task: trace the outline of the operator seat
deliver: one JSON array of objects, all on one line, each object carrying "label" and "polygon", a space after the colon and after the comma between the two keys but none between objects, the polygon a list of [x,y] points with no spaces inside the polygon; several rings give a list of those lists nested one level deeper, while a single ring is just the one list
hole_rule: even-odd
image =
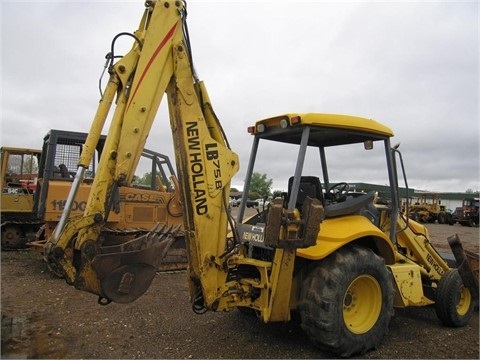
[{"label": "operator seat", "polygon": [[[305,200],[307,196],[311,198],[319,199],[323,206],[324,204],[324,199],[320,179],[315,176],[302,176],[301,179],[295,207],[301,211]],[[288,184],[287,205],[291,196],[291,191],[294,177],[293,176],[289,178]]]},{"label": "operator seat", "polygon": [[62,163],[59,166],[60,173],[62,178],[69,178],[71,177],[68,169],[66,165]]}]

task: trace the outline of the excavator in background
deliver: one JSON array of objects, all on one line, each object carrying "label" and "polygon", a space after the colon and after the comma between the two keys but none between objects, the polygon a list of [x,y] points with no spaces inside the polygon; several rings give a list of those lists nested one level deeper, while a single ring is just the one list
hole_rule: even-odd
[{"label": "excavator in background", "polygon": [[7,147],[1,147],[1,165],[2,191],[0,204],[1,220],[1,249],[6,250],[23,249],[27,243],[35,239],[35,235],[42,225],[42,221],[39,220],[32,211],[34,200],[34,195],[37,187],[38,165],[40,160],[41,150],[35,149]]},{"label": "excavator in background", "polygon": [[[134,46],[123,57],[115,53],[115,42],[123,33],[115,37],[107,57],[109,78],[83,149],[62,217],[46,245],[47,260],[61,271],[67,283],[78,289],[97,295],[99,304],[132,302],[144,294],[150,286],[166,248],[173,241],[174,229],[160,224],[148,233],[117,245],[105,243],[102,233],[112,215],[118,192],[131,181],[163,96],[166,92],[180,190],[189,265],[186,274],[193,312],[244,310],[257,315],[264,323],[290,321],[292,312],[299,312],[303,330],[317,347],[329,353],[345,357],[363,353],[378,346],[386,333],[395,307],[401,308],[433,305],[440,320],[448,326],[463,326],[470,321],[479,290],[465,285],[457,269],[450,268],[432,245],[427,228],[401,214],[398,190],[398,177],[405,174],[400,152],[390,144],[393,131],[377,121],[353,116],[316,113],[295,113],[279,115],[258,121],[249,128],[253,143],[237,220],[231,217],[228,207],[231,179],[239,168],[239,158],[232,149],[214,111],[205,86],[195,73],[186,20],[186,3],[182,1],[147,1],[138,30],[131,34]],[[329,171],[338,168],[345,170],[345,157],[335,153],[345,147],[356,151],[366,171],[378,173],[382,166],[390,188],[390,202],[377,205],[375,193],[349,194],[347,183],[330,184]],[[273,163],[291,175],[286,196],[272,202],[253,217],[244,218],[247,196],[255,164]],[[116,106],[83,216],[68,218],[113,102]],[[310,155],[319,157],[316,168],[305,164]],[[372,162],[364,160],[367,153],[374,154]],[[385,160],[378,164],[378,150]],[[294,153],[294,162],[287,160]],[[397,174],[397,164],[403,170]],[[280,146],[271,152],[272,145]]]},{"label": "excavator in background", "polygon": [[[185,269],[187,264],[185,238],[183,231],[182,207],[179,199],[178,184],[172,164],[167,156],[147,149],[142,149],[140,169],[149,173],[148,179],[141,184],[138,174],[129,186],[124,186],[116,193],[111,215],[101,234],[105,244],[118,244],[139,236],[147,232],[157,223],[176,228],[175,240],[166,253],[159,270],[163,271]],[[36,240],[27,244],[30,248],[43,253],[46,241],[51,235],[62,215],[74,175],[69,169],[75,169],[87,137],[86,133],[52,129],[44,137],[41,157],[38,167],[39,173],[33,213],[44,223],[36,235]],[[92,184],[105,143],[105,136],[101,136],[94,149],[94,154],[72,205],[71,216],[80,216],[85,208]],[[56,273],[55,268],[49,267]]]}]

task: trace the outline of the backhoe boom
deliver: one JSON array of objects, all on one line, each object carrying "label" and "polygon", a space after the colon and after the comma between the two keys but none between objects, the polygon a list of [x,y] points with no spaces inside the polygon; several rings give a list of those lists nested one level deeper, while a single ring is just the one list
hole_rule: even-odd
[{"label": "backhoe boom", "polygon": [[[111,103],[116,93],[116,106],[98,169],[83,216],[69,219],[59,225],[46,247],[49,261],[54,262],[56,267],[62,269],[68,282],[78,288],[99,295],[102,301],[131,302],[146,291],[155,273],[161,255],[171,238],[172,228],[155,229],[147,236],[114,246],[102,246],[101,231],[106,222],[117,188],[130,183],[164,93],[167,92],[169,109],[179,180],[182,185],[187,244],[191,260],[191,272],[197,274],[204,254],[224,253],[228,215],[226,211],[230,180],[238,169],[238,156],[230,150],[222,129],[213,111],[204,85],[196,80],[192,68],[189,41],[184,30],[186,14],[185,4],[181,2],[147,1],[146,8],[138,29],[134,34],[135,41],[131,50],[113,65],[114,53],[109,53],[112,63],[109,67],[110,79],[91,127],[79,165],[77,177],[81,177],[83,168],[90,163],[92,152],[88,149],[94,149],[108,114]],[[211,236],[211,242],[199,244],[196,240],[197,232],[208,231]],[[76,189],[73,185],[69,198],[74,196]]]}]

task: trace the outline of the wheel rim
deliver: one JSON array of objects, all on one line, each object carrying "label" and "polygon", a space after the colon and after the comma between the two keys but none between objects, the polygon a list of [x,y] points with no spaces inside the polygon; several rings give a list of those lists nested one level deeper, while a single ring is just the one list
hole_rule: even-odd
[{"label": "wheel rim", "polygon": [[8,226],[3,230],[2,231],[2,239],[1,241],[2,247],[9,248],[13,248],[19,246],[21,242],[20,231],[17,227],[13,226]]},{"label": "wheel rim", "polygon": [[462,286],[460,290],[460,294],[459,300],[456,306],[457,313],[461,316],[465,315],[469,310],[472,299],[471,300],[471,295],[468,289],[463,286]]},{"label": "wheel rim", "polygon": [[343,304],[343,318],[346,326],[352,333],[361,334],[368,332],[374,326],[378,319],[382,308],[382,293],[381,288],[377,280],[373,277],[369,275],[360,275],[352,281],[345,294]]}]

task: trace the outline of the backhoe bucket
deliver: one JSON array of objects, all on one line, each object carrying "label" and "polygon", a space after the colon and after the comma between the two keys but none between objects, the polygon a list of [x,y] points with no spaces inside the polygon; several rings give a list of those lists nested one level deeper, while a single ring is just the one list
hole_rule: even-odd
[{"label": "backhoe bucket", "polygon": [[146,292],[167,254],[176,240],[175,234],[179,228],[172,229],[165,226],[160,229],[154,229],[147,234],[122,244],[110,246],[105,246],[101,248],[101,254],[95,256],[92,265],[100,281],[105,300],[100,299],[100,303],[107,303],[111,301],[122,303],[128,303],[135,300]]},{"label": "backhoe bucket", "polygon": [[456,261],[459,274],[465,286],[469,289],[472,296],[478,304],[479,296],[479,255],[468,250],[464,250],[462,244],[458,235],[452,235],[447,240],[451,248]]}]

